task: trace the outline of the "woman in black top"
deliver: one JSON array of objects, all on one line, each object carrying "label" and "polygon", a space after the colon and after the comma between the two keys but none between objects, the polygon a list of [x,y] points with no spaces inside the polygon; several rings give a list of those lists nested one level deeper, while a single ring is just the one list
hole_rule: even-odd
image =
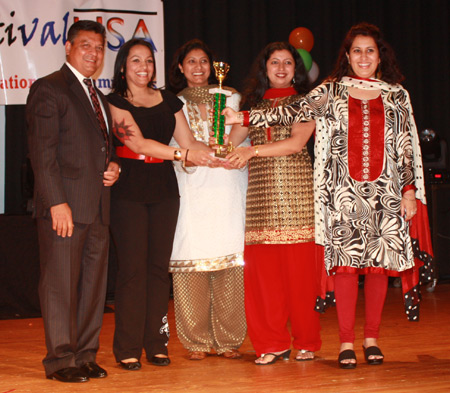
[{"label": "woman in black top", "polygon": [[[134,39],[124,44],[117,54],[114,70],[113,91],[108,97],[113,118],[114,141],[117,154],[121,159],[121,177],[112,191],[111,212],[111,230],[117,253],[118,267],[115,297],[115,329],[113,349],[117,362],[126,370],[138,370],[141,366],[140,357],[144,348],[148,360],[153,364],[163,366],[170,364],[167,349],[169,330],[167,316],[170,283],[168,269],[179,206],[179,196],[177,182],[171,160],[188,161],[194,165],[207,165],[216,161],[208,147],[196,141],[189,130],[182,109],[183,103],[171,93],[154,88],[155,70],[153,50],[149,42],[138,39]],[[168,147],[173,135],[181,148]]]}]

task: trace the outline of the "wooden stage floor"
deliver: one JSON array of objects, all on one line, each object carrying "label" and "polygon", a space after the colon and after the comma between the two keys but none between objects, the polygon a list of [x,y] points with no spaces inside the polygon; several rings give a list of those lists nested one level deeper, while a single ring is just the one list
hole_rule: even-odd
[{"label": "wooden stage floor", "polygon": [[292,353],[290,361],[281,361],[269,366],[257,366],[253,364],[255,355],[248,337],[241,348],[244,357],[240,360],[229,360],[213,355],[202,361],[188,361],[186,352],[177,339],[173,317],[173,301],[170,305],[169,320],[172,332],[169,348],[172,364],[167,367],[155,367],[144,361],[142,370],[131,372],[120,369],[115,363],[111,348],[114,324],[114,313],[105,313],[101,336],[101,347],[97,358],[99,363],[108,370],[109,375],[106,379],[80,384],[66,384],[45,379],[41,361],[45,351],[42,319],[0,320],[0,393],[39,392],[47,393],[62,392],[170,392],[259,392],[446,392],[450,392],[450,283],[442,283],[431,293],[422,288],[421,320],[415,323],[408,322],[403,312],[401,290],[397,288],[389,288],[382,324],[380,345],[385,355],[385,363],[380,366],[369,366],[363,362],[362,350],[363,294],[361,290],[357,310],[357,339],[355,344],[359,363],[355,370],[341,370],[337,365],[338,340],[336,314],[334,309],[330,309],[321,317],[323,345],[315,361],[296,362]]}]

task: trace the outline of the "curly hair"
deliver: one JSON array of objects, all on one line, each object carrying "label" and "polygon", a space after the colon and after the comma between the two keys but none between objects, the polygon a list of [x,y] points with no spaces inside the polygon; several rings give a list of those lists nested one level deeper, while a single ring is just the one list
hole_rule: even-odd
[{"label": "curly hair", "polygon": [[350,66],[347,57],[354,40],[358,36],[364,36],[373,38],[379,51],[380,63],[377,70],[377,78],[391,84],[400,83],[404,78],[398,67],[394,51],[388,43],[383,38],[379,28],[376,26],[365,22],[363,22],[351,27],[346,36],[340,48],[338,58],[333,71],[328,78],[330,80],[341,80],[343,76],[349,76],[353,75],[353,71]]},{"label": "curly hair", "polygon": [[185,58],[192,50],[199,49],[203,51],[207,56],[209,60],[210,66],[210,75],[208,79],[208,84],[215,84],[215,73],[213,65],[214,56],[212,52],[204,42],[198,39],[192,39],[184,44],[175,52],[172,63],[169,69],[169,83],[171,90],[175,93],[177,93],[186,87],[187,87],[187,81],[185,75],[180,71],[179,67],[183,62]]},{"label": "curly hair", "polygon": [[[129,53],[132,47],[137,45],[141,45],[146,47],[150,50],[153,60],[155,60],[153,47],[151,43],[143,39],[139,39],[135,38],[128,41],[122,45],[117,54],[114,66],[114,70],[112,86],[112,92],[118,94],[123,97],[127,97],[128,86],[126,76],[126,64]],[[148,86],[154,88],[154,83],[156,75],[156,65],[154,62],[154,69],[153,74],[149,83],[148,82]]]},{"label": "curly hair", "polygon": [[267,45],[258,55],[253,63],[249,77],[245,80],[242,95],[241,107],[249,108],[255,106],[263,97],[266,90],[270,88],[270,82],[267,76],[267,68],[266,64],[271,55],[276,51],[285,50],[290,52],[295,62],[294,82],[293,87],[299,94],[303,94],[309,91],[310,85],[305,67],[303,61],[298,52],[292,45],[287,42],[274,42]]}]

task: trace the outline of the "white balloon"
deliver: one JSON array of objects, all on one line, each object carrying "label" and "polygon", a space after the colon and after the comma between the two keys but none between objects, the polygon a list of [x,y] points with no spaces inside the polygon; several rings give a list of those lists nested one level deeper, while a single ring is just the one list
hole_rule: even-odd
[{"label": "white balloon", "polygon": [[308,73],[308,78],[310,83],[314,83],[317,79],[319,75],[319,68],[316,62],[313,61],[311,68]]}]

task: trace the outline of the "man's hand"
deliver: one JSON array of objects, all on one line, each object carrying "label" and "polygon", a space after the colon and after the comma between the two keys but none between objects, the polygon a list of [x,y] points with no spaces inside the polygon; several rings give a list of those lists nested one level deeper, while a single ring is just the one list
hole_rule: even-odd
[{"label": "man's hand", "polygon": [[120,172],[118,163],[114,162],[110,162],[107,169],[104,173],[104,175],[103,182],[104,186],[111,186],[118,180]]},{"label": "man's hand", "polygon": [[74,226],[73,222],[71,209],[67,203],[55,205],[50,208],[52,220],[52,229],[56,231],[58,236],[64,237],[71,237],[73,233]]}]

